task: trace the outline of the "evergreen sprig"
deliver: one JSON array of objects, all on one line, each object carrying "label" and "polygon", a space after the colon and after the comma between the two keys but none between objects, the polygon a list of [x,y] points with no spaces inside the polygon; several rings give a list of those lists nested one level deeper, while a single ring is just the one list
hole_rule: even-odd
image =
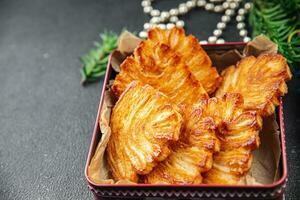
[{"label": "evergreen sprig", "polygon": [[112,32],[106,32],[102,34],[100,34],[101,42],[96,42],[94,43],[95,47],[94,49],[90,50],[90,52],[80,58],[80,60],[82,64],[81,73],[82,77],[81,82],[83,84],[90,82],[98,81],[102,75],[103,76],[105,74],[108,60],[110,54],[113,50],[117,48],[117,45],[118,35]]},{"label": "evergreen sprig", "polygon": [[298,69],[296,65],[300,63],[300,0],[267,0],[269,1],[261,0],[254,0],[253,5],[249,17],[249,22],[253,29],[252,36],[254,37],[260,34],[263,34],[267,36],[273,41],[278,44],[278,48],[279,52],[285,56],[293,73],[296,75],[300,75],[299,66]]}]

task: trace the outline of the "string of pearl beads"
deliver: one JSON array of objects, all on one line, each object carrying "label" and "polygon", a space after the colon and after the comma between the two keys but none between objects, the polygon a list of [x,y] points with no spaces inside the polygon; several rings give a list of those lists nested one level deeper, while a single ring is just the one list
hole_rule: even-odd
[{"label": "string of pearl beads", "polygon": [[189,0],[184,3],[179,4],[176,8],[173,8],[168,11],[161,11],[152,7],[152,2],[155,0],[142,0],[141,4],[145,13],[151,16],[151,20],[143,25],[144,30],[139,33],[139,37],[143,38],[147,38],[147,31],[152,28],[157,26],[163,29],[170,29],[174,27],[184,27],[185,25],[184,21],[179,19],[179,16],[183,16],[191,10],[197,7],[202,8],[209,12],[222,13],[221,21],[217,23],[216,29],[213,32],[212,36],[208,36],[208,40],[204,40],[200,41],[201,44],[214,43],[220,44],[226,42],[221,37],[227,25],[232,19],[232,17],[236,14],[236,10],[238,9],[236,17],[238,31],[244,42],[247,42],[251,40],[246,29],[244,20],[247,13],[251,8],[251,3],[248,2],[244,4],[243,8],[239,8],[242,0]]}]

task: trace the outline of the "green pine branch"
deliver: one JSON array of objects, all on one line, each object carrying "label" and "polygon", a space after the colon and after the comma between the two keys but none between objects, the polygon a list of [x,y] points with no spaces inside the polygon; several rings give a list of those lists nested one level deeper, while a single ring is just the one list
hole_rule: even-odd
[{"label": "green pine branch", "polygon": [[261,0],[254,0],[253,5],[249,17],[249,22],[253,29],[252,36],[254,37],[258,35],[263,34],[269,37],[273,41],[278,44],[278,48],[279,52],[285,56],[293,73],[296,75],[300,75],[299,62],[300,64],[300,0],[267,0],[269,1]]},{"label": "green pine branch", "polygon": [[81,83],[84,84],[89,82],[93,82],[97,81],[105,74],[108,60],[110,54],[113,50],[117,48],[117,45],[118,35],[114,33],[110,32],[106,32],[102,34],[100,34],[101,42],[95,42],[95,48],[91,50],[90,51],[90,52],[80,58],[81,64],[82,62],[81,75],[82,76]]}]

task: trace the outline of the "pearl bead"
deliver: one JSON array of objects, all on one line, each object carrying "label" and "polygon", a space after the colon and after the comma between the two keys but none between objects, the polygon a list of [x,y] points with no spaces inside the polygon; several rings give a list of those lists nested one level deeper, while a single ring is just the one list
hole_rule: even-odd
[{"label": "pearl bead", "polygon": [[148,0],[143,0],[141,3],[142,7],[151,6],[151,2]]},{"label": "pearl bead", "polygon": [[139,37],[142,38],[146,38],[148,35],[146,31],[142,31],[139,33]]},{"label": "pearl bead", "polygon": [[208,42],[211,43],[216,43],[217,39],[218,38],[214,36],[210,36],[208,39]]},{"label": "pearl bead", "polygon": [[218,5],[214,7],[214,11],[216,12],[220,12],[224,11],[224,8],[222,6]]},{"label": "pearl bead", "polygon": [[174,25],[176,24],[170,23],[168,23],[166,26],[167,29],[171,29],[176,26]]},{"label": "pearl bead", "polygon": [[176,22],[176,27],[182,28],[183,26],[184,28],[184,21],[180,20]]},{"label": "pearl bead", "polygon": [[220,29],[221,29],[221,30],[226,28],[226,23],[222,22],[220,22],[217,24],[217,28]]},{"label": "pearl bead", "polygon": [[184,3],[180,3],[178,7],[178,8],[181,7],[186,7],[186,4]]},{"label": "pearl bead", "polygon": [[210,3],[208,3],[205,5],[205,9],[209,11],[213,10],[214,8],[214,4]]},{"label": "pearl bead", "polygon": [[153,24],[152,23],[151,28],[157,28],[158,26],[158,24]]},{"label": "pearl bead", "polygon": [[166,25],[164,24],[158,24],[158,26],[159,28],[164,30],[165,28],[166,30]]},{"label": "pearl bead", "polygon": [[159,23],[160,22],[160,18],[158,17],[153,17],[150,19],[150,23],[155,24]]},{"label": "pearl bead", "polygon": [[146,6],[146,8],[145,6],[143,10],[144,12],[145,13],[150,13],[151,12],[153,8],[150,6]]},{"label": "pearl bead", "polygon": [[238,10],[238,14],[240,15],[244,15],[245,13],[245,9],[241,8]]},{"label": "pearl bead", "polygon": [[151,28],[152,26],[153,25],[149,23],[145,23],[143,26],[145,30],[147,30]]},{"label": "pearl bead", "polygon": [[236,21],[241,22],[244,20],[244,16],[238,15],[236,17]]},{"label": "pearl bead", "polygon": [[236,9],[238,5],[239,4],[233,2],[229,4],[229,7],[232,9]]},{"label": "pearl bead", "polygon": [[245,24],[246,23],[240,22],[238,23],[237,24],[237,29],[241,29],[245,28]]},{"label": "pearl bead", "polygon": [[178,15],[179,13],[178,9],[174,8],[172,9],[170,9],[169,13],[171,14],[169,15],[175,16],[173,15]]},{"label": "pearl bead", "polygon": [[206,5],[206,1],[204,0],[198,0],[197,2],[197,6],[200,7],[204,7]]},{"label": "pearl bead", "polygon": [[178,8],[179,14],[184,14],[188,12],[188,7],[187,9],[186,5],[182,5],[184,6],[181,6]]},{"label": "pearl bead", "polygon": [[224,22],[229,22],[230,21],[230,17],[225,15],[224,14],[221,18],[221,21]]},{"label": "pearl bead", "polygon": [[163,11],[162,13],[161,11],[161,16],[163,19],[167,19],[171,16],[170,15],[167,11]]},{"label": "pearl bead", "polygon": [[251,8],[251,3],[247,2],[248,3],[245,3],[244,7],[246,10],[250,10]]},{"label": "pearl bead", "polygon": [[228,9],[225,11],[225,15],[230,16],[234,15],[234,10]]},{"label": "pearl bead", "polygon": [[213,31],[213,35],[217,37],[218,37],[222,34],[222,30],[217,29]]},{"label": "pearl bead", "polygon": [[227,9],[229,7],[229,3],[228,2],[224,2],[222,5],[224,9]]},{"label": "pearl bead", "polygon": [[160,15],[160,11],[156,9],[155,9],[151,11],[150,14],[151,16],[156,17]]},{"label": "pearl bead", "polygon": [[190,9],[194,8],[196,6],[196,2],[191,0],[189,1],[187,1],[186,4],[187,8]]},{"label": "pearl bead", "polygon": [[251,41],[251,38],[249,37],[244,37],[243,41],[247,43],[247,42]]},{"label": "pearl bead", "polygon": [[247,30],[243,29],[241,31],[240,29],[239,35],[243,37],[246,36],[247,36]]},{"label": "pearl bead", "polygon": [[170,22],[177,22],[179,20],[177,16],[171,16],[170,18]]},{"label": "pearl bead", "polygon": [[199,42],[201,45],[209,43],[205,40],[203,40]]},{"label": "pearl bead", "polygon": [[219,44],[224,44],[225,42],[225,40],[221,38],[217,39],[216,43]]}]

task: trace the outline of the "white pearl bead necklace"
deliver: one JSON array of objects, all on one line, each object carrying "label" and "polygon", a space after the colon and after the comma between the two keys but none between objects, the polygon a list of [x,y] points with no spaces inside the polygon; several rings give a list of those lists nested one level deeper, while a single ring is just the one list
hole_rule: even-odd
[{"label": "white pearl bead necklace", "polygon": [[153,8],[151,4],[155,0],[142,0],[141,5],[143,8],[144,13],[148,14],[152,17],[149,22],[144,24],[144,30],[139,33],[139,37],[143,38],[147,38],[148,35],[147,32],[150,28],[157,27],[164,29],[170,29],[174,27],[184,27],[185,25],[184,21],[179,19],[178,17],[187,13],[196,7],[203,8],[207,11],[218,13],[223,13],[222,17],[220,22],[218,22],[216,28],[213,32],[212,36],[209,37],[207,41],[205,40],[200,41],[201,44],[214,43],[221,44],[225,42],[225,40],[221,38],[223,32],[226,28],[227,24],[231,21],[237,10],[237,14],[235,18],[237,23],[236,27],[238,28],[239,34],[243,39],[244,42],[248,42],[252,39],[248,35],[244,21],[247,13],[251,8],[252,4],[248,2],[244,3],[243,7],[239,8],[242,0],[189,0],[184,3],[179,4],[176,8],[173,8],[168,11],[162,11]]}]

